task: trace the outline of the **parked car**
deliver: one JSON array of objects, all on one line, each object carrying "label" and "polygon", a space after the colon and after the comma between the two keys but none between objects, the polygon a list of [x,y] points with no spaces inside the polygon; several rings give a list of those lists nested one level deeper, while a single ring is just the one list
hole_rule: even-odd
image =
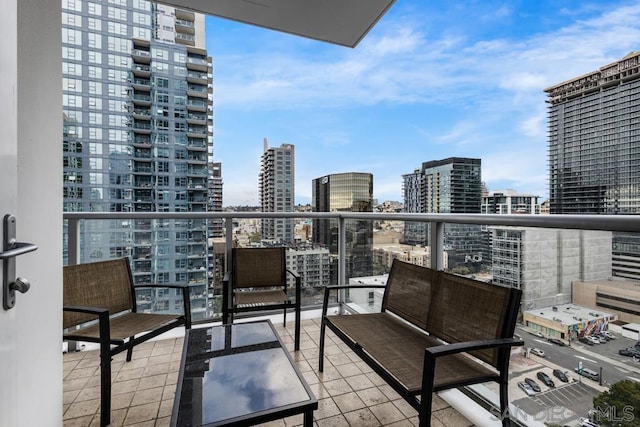
[{"label": "parked car", "polygon": [[598,424],[585,417],[579,417],[580,427],[600,427],[600,424]]},{"label": "parked car", "polygon": [[597,333],[599,334],[594,334],[594,337],[600,340],[601,343],[605,343],[609,341],[611,339],[605,335],[601,333]]},{"label": "parked car", "polygon": [[535,395],[536,393],[529,384],[523,381],[522,382],[518,382],[518,386],[529,396]]},{"label": "parked car", "polygon": [[574,368],[575,372],[587,378],[589,378],[595,381],[599,381],[599,373],[594,371],[587,368],[583,368],[581,371],[578,367]]},{"label": "parked car", "polygon": [[529,378],[525,378],[524,381],[525,382],[536,392],[541,392],[541,389],[539,385],[533,379]]},{"label": "parked car", "polygon": [[596,337],[590,336],[586,336],[586,339],[590,341],[593,344],[600,344],[601,342],[600,340],[595,338]]},{"label": "parked car", "polygon": [[545,357],[545,355],[544,351],[538,348],[532,348],[530,351],[531,353],[540,357]]},{"label": "parked car", "polygon": [[594,341],[593,343],[592,340],[585,336],[583,336],[578,339],[578,340],[583,343],[588,345],[592,346],[594,345]]},{"label": "parked car", "polygon": [[568,382],[569,380],[568,376],[562,371],[558,369],[554,369],[552,374],[563,382]]},{"label": "parked car", "polygon": [[552,343],[561,346],[565,346],[565,344],[562,340],[555,338],[548,338],[547,340]]},{"label": "parked car", "polygon": [[539,331],[529,331],[529,334],[542,338],[544,338],[544,335]]},{"label": "parked car", "polygon": [[616,339],[616,336],[612,333],[608,331],[603,331],[602,334],[606,336],[610,339]]},{"label": "parked car", "polygon": [[621,349],[619,350],[619,354],[624,356],[633,357],[640,357],[640,349],[638,349],[634,347],[628,347],[630,348]]},{"label": "parked car", "polygon": [[553,381],[546,373],[542,372],[538,372],[537,374],[537,378],[542,381],[542,383],[546,385],[548,387],[555,387],[555,383]]}]

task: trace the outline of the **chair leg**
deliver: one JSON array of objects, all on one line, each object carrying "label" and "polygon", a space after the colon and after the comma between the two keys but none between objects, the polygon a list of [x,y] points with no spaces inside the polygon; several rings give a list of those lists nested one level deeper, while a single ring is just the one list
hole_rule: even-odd
[{"label": "chair leg", "polygon": [[505,381],[500,381],[500,414],[502,422],[502,427],[508,427],[511,425],[510,418],[508,398],[508,383]]},{"label": "chair leg", "polygon": [[421,397],[419,416],[419,427],[431,427],[432,392],[423,393]]},{"label": "chair leg", "polygon": [[325,335],[326,325],[325,327],[324,319],[322,319],[321,324],[320,331],[319,352],[319,372],[323,372],[324,358],[324,353]]},{"label": "chair leg", "polygon": [[[130,362],[132,358],[133,346],[132,346],[128,348],[127,352],[126,361],[129,362]],[[129,341],[132,341],[135,337],[133,336],[129,338]]]},{"label": "chair leg", "polygon": [[105,427],[110,425],[111,395],[111,360],[109,344],[101,343],[100,357],[101,387],[101,408],[100,423],[101,427]]},{"label": "chair leg", "polygon": [[294,309],[295,311],[295,330],[294,351],[299,351],[300,347],[300,343],[301,321],[301,307],[297,304]]},{"label": "chair leg", "polygon": [[286,307],[285,307],[283,315],[283,327],[286,327],[286,319],[287,311]]}]

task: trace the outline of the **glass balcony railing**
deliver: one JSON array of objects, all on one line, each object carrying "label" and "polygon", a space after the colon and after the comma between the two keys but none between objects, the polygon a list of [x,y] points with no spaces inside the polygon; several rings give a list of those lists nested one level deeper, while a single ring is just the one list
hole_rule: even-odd
[{"label": "glass balcony railing", "polygon": [[[287,264],[301,275],[303,284],[302,305],[310,313],[321,307],[324,286],[328,284],[366,283],[383,284],[393,260],[398,259],[492,282],[498,285],[517,287],[523,290],[522,317],[516,331],[530,344],[527,330],[541,332],[575,346],[577,337],[569,326],[566,337],[552,329],[558,318],[543,327],[529,325],[525,312],[548,311],[558,317],[578,305],[587,292],[576,292],[573,287],[575,282],[606,281],[613,289],[625,278],[640,277],[640,216],[427,214],[385,213],[337,213],[191,212],[163,213],[148,212],[87,213],[65,213],[65,261],[70,264],[123,256],[130,257],[135,284],[182,282],[191,286],[192,319],[197,323],[221,320],[222,279],[228,267],[228,254],[235,245],[255,245],[263,223],[277,227],[278,222],[288,220],[295,224],[298,237],[287,252]],[[374,311],[380,309],[383,292],[372,288],[350,293],[342,292],[333,302],[335,309],[357,312]],[[139,310],[162,313],[179,311],[184,306],[180,296],[171,290],[153,291],[146,290],[135,295]],[[593,292],[592,311],[612,312],[614,304],[622,304],[627,311],[640,310],[640,304],[631,308],[627,297],[621,302],[619,287],[614,299],[603,291]],[[491,412],[497,406],[495,390],[483,385],[464,388],[464,394]],[[517,425],[538,425],[530,422],[548,414],[546,421],[562,421],[550,412],[529,413],[522,409],[518,387],[509,393],[516,406]],[[214,222],[224,222],[224,239],[208,237],[209,226]],[[308,241],[314,233],[323,233],[332,244],[327,245],[314,244]],[[609,384],[616,379],[611,367],[603,376]],[[566,407],[572,406],[571,398],[566,396]],[[552,362],[563,364],[559,356]],[[573,367],[563,366],[572,373]]]},{"label": "glass balcony railing", "polygon": [[[316,233],[325,234],[318,241],[332,242],[325,246],[299,238],[291,248],[290,260],[303,275],[305,305],[311,308],[319,304],[320,288],[329,283],[345,283],[349,280],[386,274],[395,258],[486,280],[501,285],[524,288],[523,305],[525,309],[571,302],[571,281],[608,279],[615,270],[621,278],[640,276],[640,244],[636,245],[633,232],[640,229],[640,216],[494,215],[348,213],[298,213],[200,212],[160,213],[149,211],[142,204],[136,213],[64,213],[68,226],[66,258],[70,264],[126,254],[139,258],[165,260],[156,267],[145,266],[142,272],[160,275],[170,281],[194,282],[187,274],[191,269],[179,258],[196,257],[203,258],[201,265],[207,276],[197,280],[205,284],[213,297],[204,320],[216,319],[221,313],[218,309],[223,271],[219,271],[226,262],[226,254],[240,235],[255,236],[261,231],[260,221],[267,221],[269,226],[282,227],[277,221],[296,221],[303,235],[310,237],[312,223]],[[214,251],[213,239],[206,236],[207,222],[226,221],[224,251]],[[144,238],[145,254],[141,253],[140,234],[133,236],[137,223],[149,230],[149,220],[153,221],[152,230],[163,230],[162,239]],[[121,244],[102,236],[121,232],[133,234]],[[531,283],[546,282],[542,289],[538,284],[535,292],[526,289],[527,281]],[[239,221],[253,221],[252,230],[239,229]],[[150,195],[138,194],[136,200],[151,200]],[[190,196],[192,200],[207,201],[200,196]],[[362,307],[367,308],[371,299],[369,295]]]}]

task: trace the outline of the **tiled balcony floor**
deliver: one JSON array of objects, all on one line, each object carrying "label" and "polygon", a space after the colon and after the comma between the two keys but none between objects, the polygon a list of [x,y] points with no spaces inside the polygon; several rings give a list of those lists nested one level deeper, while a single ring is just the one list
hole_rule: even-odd
[{"label": "tiled balcony floor", "polygon": [[[302,322],[301,347],[300,352],[293,352],[293,324],[289,322],[286,329],[279,323],[274,323],[282,340],[288,348],[319,402],[319,408],[314,413],[314,425],[319,427],[328,426],[413,426],[418,424],[417,412],[349,349],[328,330],[325,351],[325,370],[321,375],[317,370],[318,359],[319,319],[307,319]],[[115,357],[112,363],[112,426],[168,426],[171,415],[183,342],[182,337],[147,342],[135,347],[132,362],[125,362],[125,352]],[[100,399],[99,355],[97,350],[64,354],[64,426],[99,426]],[[432,427],[466,427],[472,424],[440,398],[435,396],[433,406]],[[271,426],[297,426],[302,424],[302,415],[267,424]]]}]

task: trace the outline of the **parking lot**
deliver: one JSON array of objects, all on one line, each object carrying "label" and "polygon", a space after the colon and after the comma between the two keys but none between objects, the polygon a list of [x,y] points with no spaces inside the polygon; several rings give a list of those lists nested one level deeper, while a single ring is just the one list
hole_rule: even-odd
[{"label": "parking lot", "polygon": [[[557,424],[571,426],[579,426],[578,419],[585,416],[592,407],[593,397],[606,390],[607,383],[635,377],[640,381],[640,363],[633,362],[632,358],[617,354],[620,349],[634,346],[636,341],[616,335],[616,339],[604,343],[591,346],[578,342],[572,342],[570,346],[561,347],[547,342],[544,338],[537,336],[524,336],[526,343],[525,348],[541,348],[545,354],[544,358],[527,352],[512,358],[509,392],[510,399],[522,414],[547,424]],[[603,386],[598,382],[578,375],[574,370],[580,362],[594,370],[598,370],[597,366],[603,366]],[[517,385],[525,378],[532,378],[542,390],[530,397]],[[537,372],[544,372],[554,381],[555,387],[546,387],[537,376]],[[555,367],[567,373],[569,383],[562,383],[552,372]]]}]

